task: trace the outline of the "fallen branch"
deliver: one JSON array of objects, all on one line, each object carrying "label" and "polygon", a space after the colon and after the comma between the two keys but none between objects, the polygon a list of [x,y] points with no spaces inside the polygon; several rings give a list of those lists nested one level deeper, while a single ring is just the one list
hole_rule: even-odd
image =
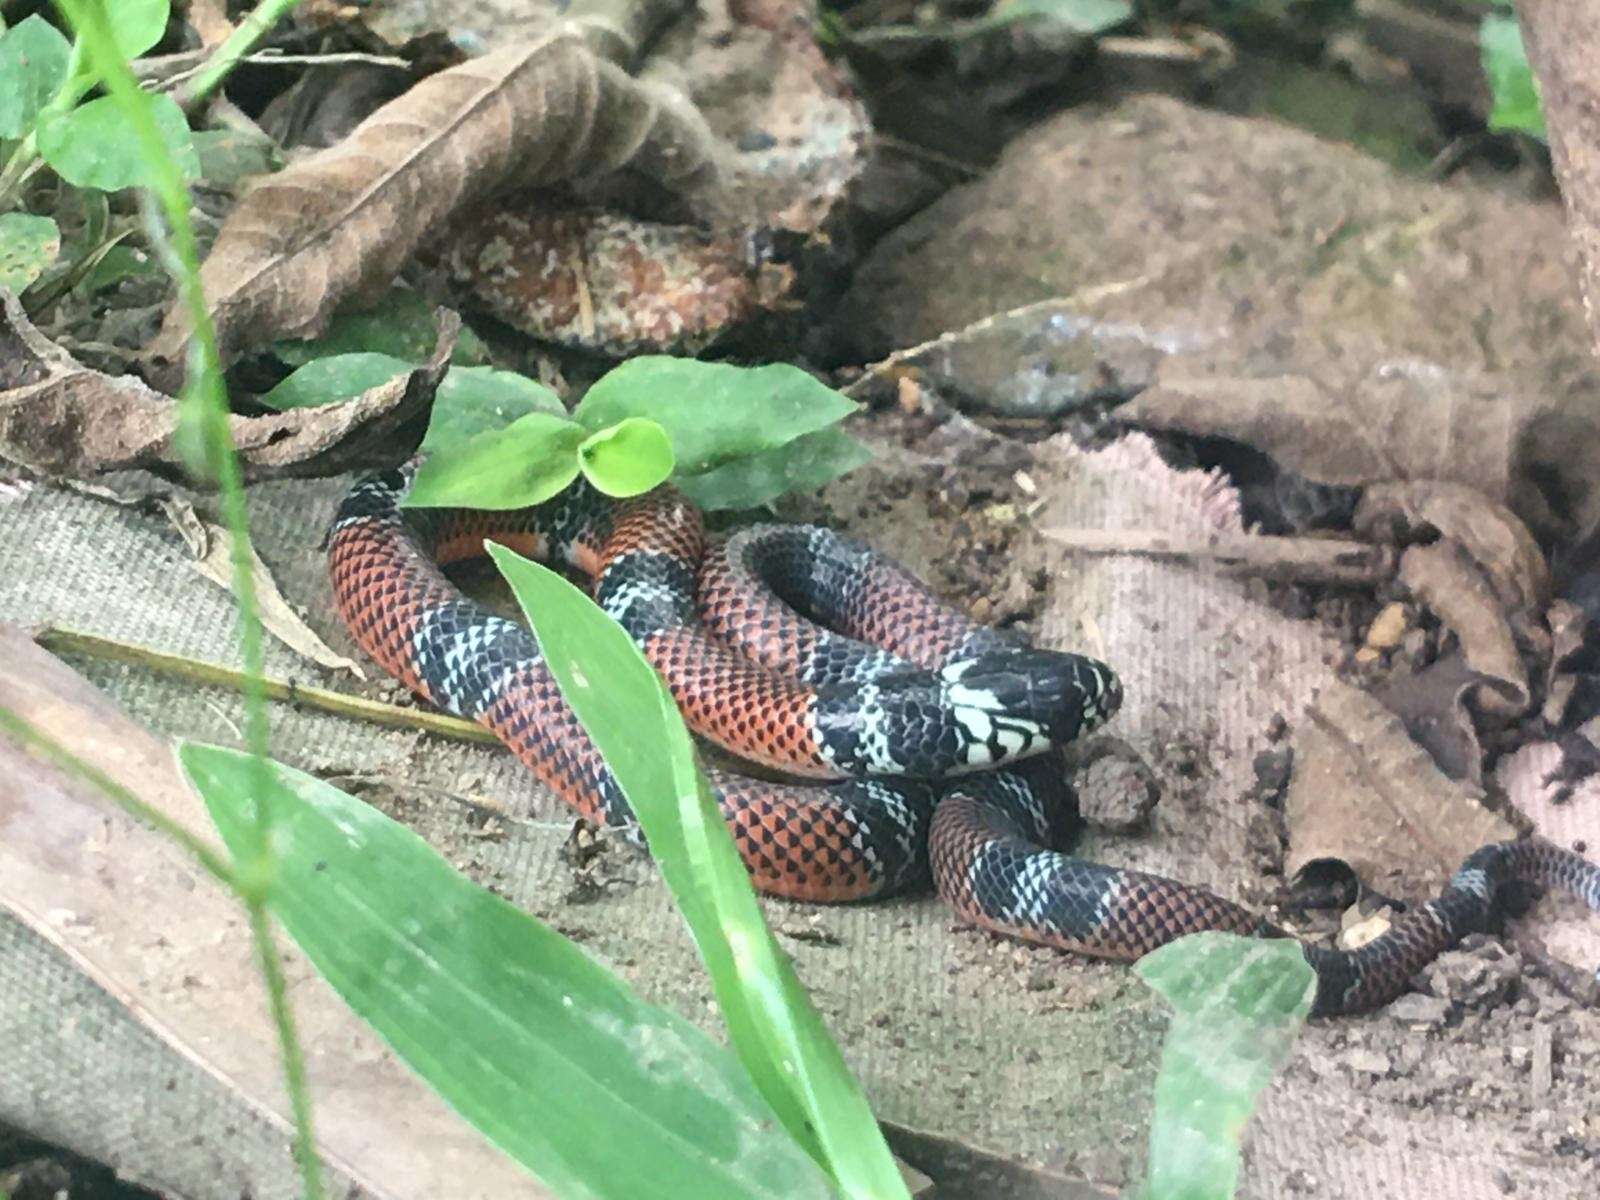
[{"label": "fallen branch", "polygon": [[1394,548],[1345,539],[1273,536],[1263,535],[1222,540],[1178,536],[1154,530],[1112,530],[1060,527],[1041,529],[1041,534],[1072,552],[1096,554],[1124,554],[1202,564],[1220,574],[1261,578],[1281,582],[1304,582],[1366,587],[1386,582],[1395,574],[1398,556]]}]

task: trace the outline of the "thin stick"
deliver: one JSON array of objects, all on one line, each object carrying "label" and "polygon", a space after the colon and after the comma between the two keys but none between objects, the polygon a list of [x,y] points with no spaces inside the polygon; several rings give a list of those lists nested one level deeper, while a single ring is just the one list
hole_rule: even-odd
[{"label": "thin stick", "polygon": [[1254,535],[1217,540],[1188,536],[1178,536],[1155,530],[1112,530],[1061,527],[1040,529],[1041,535],[1075,552],[1094,554],[1129,554],[1150,558],[1203,563],[1224,575],[1250,576],[1289,582],[1314,582],[1369,587],[1393,578],[1397,560],[1395,548],[1346,539]]},{"label": "thin stick", "polygon": [[[416,730],[464,741],[493,744],[497,740],[491,732],[476,724],[452,716],[392,705],[332,690],[269,678],[264,680],[264,693],[267,698],[374,724]],[[245,691],[246,674],[221,664],[181,656],[76,630],[49,626],[36,630],[33,641],[55,654],[73,654],[132,665],[160,675],[202,685]]]},{"label": "thin stick", "polygon": [[205,65],[191,83],[185,87],[179,102],[187,112],[205,100],[227,77],[249,51],[297,4],[299,0],[262,0],[211,55]]}]

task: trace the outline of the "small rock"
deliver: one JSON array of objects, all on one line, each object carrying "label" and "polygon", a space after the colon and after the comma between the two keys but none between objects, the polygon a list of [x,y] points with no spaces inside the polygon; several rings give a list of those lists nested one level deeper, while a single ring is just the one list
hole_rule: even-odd
[{"label": "small rock", "polygon": [[1520,977],[1520,964],[1500,943],[1490,940],[1469,939],[1462,947],[1442,954],[1422,972],[1430,991],[1455,1003],[1465,1010],[1486,1011],[1494,1009],[1508,998]]},{"label": "small rock", "polygon": [[1439,1027],[1445,1024],[1449,1017],[1451,1009],[1450,1002],[1440,997],[1416,993],[1411,993],[1400,997],[1381,1010],[1392,1019],[1418,1027]]},{"label": "small rock", "polygon": [[1346,1054],[1343,1061],[1352,1070],[1358,1073],[1384,1078],[1392,1072],[1392,1060],[1386,1055],[1370,1048],[1359,1047]]},{"label": "small rock", "polygon": [[1386,605],[1378,614],[1369,627],[1365,639],[1366,646],[1378,651],[1392,648],[1401,642],[1409,623],[1405,605],[1397,601]]},{"label": "small rock", "polygon": [[1299,1194],[1307,1194],[1314,1193],[1317,1189],[1317,1184],[1315,1178],[1303,1168],[1295,1168],[1286,1178],[1284,1182],[1285,1190]]},{"label": "small rock", "polygon": [[1026,989],[1031,992],[1041,992],[1050,990],[1054,983],[1054,977],[1052,972],[1043,966],[1036,966],[1029,972],[1026,982]]}]

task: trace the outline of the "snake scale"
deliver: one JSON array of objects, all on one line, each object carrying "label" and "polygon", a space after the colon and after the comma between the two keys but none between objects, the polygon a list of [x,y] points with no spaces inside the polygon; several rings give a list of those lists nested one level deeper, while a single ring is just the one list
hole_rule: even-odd
[{"label": "snake scale", "polygon": [[[694,505],[668,487],[618,502],[579,482],[545,505],[513,512],[402,509],[399,504],[417,468],[414,462],[358,482],[337,512],[327,543],[337,610],[364,651],[418,696],[491,729],[534,774],[588,820],[605,825],[629,825],[632,815],[612,775],[562,697],[531,633],[465,597],[440,567],[483,554],[486,539],[587,575],[597,604],[624,627],[665,681],[693,731],[739,757],[807,781],[780,784],[712,770],[713,791],[755,885],[767,893],[812,902],[860,901],[932,883],[962,918],[980,927],[1063,950],[1132,960],[1182,935],[1203,930],[1286,936],[1255,913],[1196,886],[1075,858],[1065,848],[1078,822],[1056,749],[1112,717],[1122,701],[1120,683],[1107,665],[1086,657],[1041,648],[972,621],[939,601],[911,573],[857,541],[821,527],[761,524],[713,544]],[[1469,933],[1492,927],[1512,884],[1559,886],[1600,910],[1600,866],[1545,842],[1522,840],[1485,846],[1468,857],[1439,896],[1403,914],[1378,938],[1351,952],[1302,944],[1317,981],[1313,1012],[1329,1014],[1372,1008],[1401,993],[1417,970]]]}]

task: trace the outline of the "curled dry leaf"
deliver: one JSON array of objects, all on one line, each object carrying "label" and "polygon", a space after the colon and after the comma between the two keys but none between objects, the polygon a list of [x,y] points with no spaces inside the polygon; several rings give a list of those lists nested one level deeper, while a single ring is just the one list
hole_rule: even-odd
[{"label": "curled dry leaf", "polygon": [[[626,165],[699,203],[709,217],[732,219],[719,190],[724,174],[716,160],[717,144],[692,108],[598,60],[578,34],[566,29],[534,41],[501,49],[430,76],[365,120],[344,141],[262,181],[228,216],[201,271],[225,363],[252,342],[316,335],[342,300],[373,300],[423,242],[469,205],[511,189],[597,179]],[[184,317],[175,309],[148,351],[154,377],[165,384],[180,368],[189,334]]]},{"label": "curled dry leaf", "polygon": [[782,265],[754,268],[738,238],[706,236],[693,229],[640,222],[601,212],[539,212],[537,199],[466,219],[441,247],[450,274],[493,314],[513,327],[540,339],[617,356],[649,350],[700,351],[720,332],[772,307],[788,290],[794,273]]},{"label": "curled dry leaf", "polygon": [[1290,842],[1283,868],[1292,877],[1314,861],[1345,861],[1365,884],[1386,896],[1414,900],[1434,893],[1467,855],[1483,845],[1516,835],[1508,821],[1482,807],[1482,789],[1447,777],[1422,748],[1412,741],[1400,719],[1369,694],[1340,681],[1326,687],[1297,729],[1294,741],[1294,772],[1283,807]]},{"label": "curled dry leaf", "polygon": [[1459,651],[1437,661],[1417,673],[1394,672],[1373,691],[1377,698],[1402,720],[1411,737],[1430,754],[1437,766],[1451,779],[1464,780],[1478,786],[1482,781],[1482,748],[1472,714],[1465,702],[1482,688],[1483,678],[1469,666]]},{"label": "curled dry leaf", "polygon": [[1487,685],[1479,690],[1476,700],[1481,708],[1509,717],[1525,712],[1531,700],[1526,668],[1519,653],[1508,616],[1484,574],[1460,545],[1448,539],[1430,545],[1409,547],[1401,557],[1399,578],[1414,596],[1431,609],[1443,623],[1457,634],[1468,666],[1485,678]]},{"label": "curled dry leaf", "polygon": [[[0,291],[4,309],[0,327],[0,456],[47,476],[82,478],[113,470],[144,468],[171,474],[183,466],[173,444],[179,408],[172,399],[131,376],[113,377],[86,367],[33,329],[14,296]],[[445,369],[460,320],[448,313],[440,322],[440,342],[429,362],[348,402],[258,417],[232,416],[229,425],[246,479],[332,474],[394,459],[396,435],[414,433],[413,447],[420,440],[432,397]]]},{"label": "curled dry leaf", "polygon": [[[251,548],[251,573],[258,612],[263,627],[280,641],[300,655],[329,669],[350,671],[359,679],[366,679],[365,673],[356,662],[335,652],[309,627],[284,597],[269,569]],[[196,556],[189,563],[203,577],[230,591],[233,586],[233,541],[231,533],[225,528],[204,520],[186,500],[170,496],[162,506]]]},{"label": "curled dry leaf", "polygon": [[1215,372],[1183,355],[1162,362],[1154,385],[1118,411],[1133,423],[1195,435],[1224,437],[1253,446],[1294,471],[1322,484],[1361,485],[1394,480],[1431,479],[1454,481],[1473,487],[1493,500],[1518,505],[1517,455],[1521,436],[1537,405],[1482,378],[1457,375],[1433,366],[1388,362],[1355,369],[1339,379],[1288,372],[1264,377]]},{"label": "curled dry leaf", "polygon": [[1540,547],[1524,523],[1508,508],[1468,485],[1434,480],[1374,483],[1366,488],[1354,514],[1353,525],[1358,534],[1379,541],[1402,543],[1438,534],[1459,544],[1482,570],[1500,603],[1511,610],[1538,611],[1549,601],[1551,584],[1550,571]]}]

